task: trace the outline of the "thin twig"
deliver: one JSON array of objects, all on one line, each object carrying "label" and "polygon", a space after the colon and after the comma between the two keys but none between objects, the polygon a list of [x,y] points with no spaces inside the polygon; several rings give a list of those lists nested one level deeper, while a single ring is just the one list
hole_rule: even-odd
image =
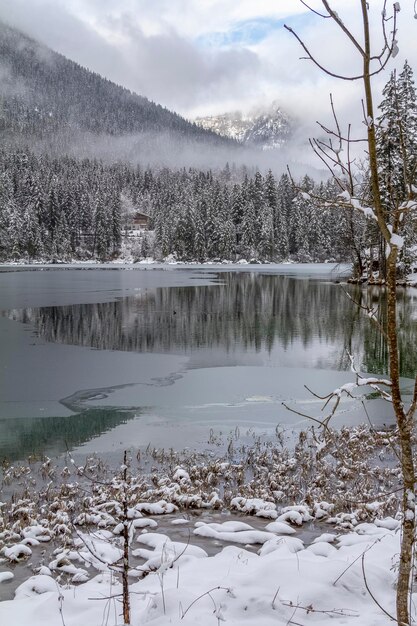
[{"label": "thin twig", "polygon": [[204,596],[209,595],[213,602],[213,599],[210,594],[214,591],[219,590],[223,590],[229,592],[230,590],[231,589],[225,587],[219,586],[217,586],[205,592],[196,598],[188,607],[183,613],[181,617],[182,620],[194,604],[204,597]]},{"label": "thin twig", "polygon": [[366,550],[361,556],[361,564],[362,570],[365,586],[369,594],[374,602],[387,617],[391,620],[397,623],[397,619],[394,617],[380,604],[371,591],[368,584],[366,576],[364,562]]}]

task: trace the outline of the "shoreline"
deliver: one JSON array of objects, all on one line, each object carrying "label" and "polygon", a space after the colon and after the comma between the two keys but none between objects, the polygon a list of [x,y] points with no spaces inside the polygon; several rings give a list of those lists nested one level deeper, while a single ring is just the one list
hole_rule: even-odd
[{"label": "shoreline", "polygon": [[[258,440],[251,446],[234,447],[232,440],[223,453],[183,451],[150,449],[112,467],[97,456],[88,457],[84,466],[69,454],[58,461],[46,458],[4,466],[0,513],[0,616],[7,624],[12,612],[16,614],[19,626],[29,624],[27,611],[35,611],[46,626],[58,624],[58,597],[64,598],[63,613],[66,625],[75,626],[69,607],[73,603],[75,611],[94,612],[96,623],[102,611],[95,599],[104,580],[118,594],[121,572],[118,562],[125,522],[129,530],[129,584],[133,607],[141,606],[140,614],[151,620],[153,602],[138,605],[135,594],[145,592],[164,605],[164,592],[173,596],[166,608],[162,608],[155,625],[162,626],[170,616],[177,625],[170,607],[184,602],[182,584],[191,592],[186,606],[215,585],[221,586],[222,574],[236,562],[247,562],[246,575],[251,586],[257,583],[256,564],[273,567],[274,577],[281,571],[299,571],[286,600],[297,601],[300,589],[308,588],[309,582],[299,583],[305,568],[299,564],[314,560],[318,579],[328,566],[335,580],[333,558],[338,574],[357,562],[358,551],[371,549],[379,564],[383,554],[395,552],[400,528],[398,470],[392,448],[397,443],[395,430],[373,430],[365,426],[331,431],[327,440],[312,428],[301,432],[291,448],[278,430],[275,444]],[[213,585],[208,585],[204,572],[207,567],[213,572]],[[162,577],[167,591],[152,588]],[[209,624],[212,611],[199,607]],[[177,624],[194,624],[195,615]],[[46,615],[42,599],[51,598]],[[123,501],[128,498],[127,517],[123,513]],[[192,574],[195,587],[186,582],[188,573]],[[131,624],[144,623],[136,616]],[[332,624],[346,623],[334,618]],[[382,553],[377,547],[383,539]],[[240,582],[233,583],[238,593]]]},{"label": "shoreline", "polygon": [[141,261],[118,260],[103,262],[97,260],[61,262],[56,263],[40,261],[29,262],[25,261],[5,261],[0,263],[0,272],[5,269],[51,269],[55,270],[62,269],[175,269],[183,268],[198,269],[221,269],[225,271],[244,270],[248,268],[263,269],[269,268],[273,270],[278,268],[285,273],[291,272],[291,268],[299,267],[308,268],[326,268],[325,274],[331,273],[341,267],[341,274],[348,275],[351,270],[351,263],[321,262],[310,262],[306,263],[292,262],[251,262],[244,260],[235,262],[229,261],[222,261],[190,262],[173,260],[167,261],[157,261],[153,259],[148,259]]},{"label": "shoreline", "polygon": [[[144,453],[132,450],[127,479],[122,477],[125,466],[122,459],[111,466],[97,455],[90,456],[83,465],[69,454],[56,458],[29,459],[27,463],[3,464],[0,525],[0,547],[5,559],[0,566],[0,573],[9,571],[7,554],[11,554],[13,563],[16,546],[39,546],[38,536],[43,535],[59,550],[71,549],[79,532],[95,532],[106,529],[117,536],[117,528],[121,520],[118,502],[122,502],[127,480],[132,494],[129,519],[149,520],[160,519],[165,515],[174,515],[191,520],[213,515],[218,519],[245,518],[245,524],[255,519],[265,527],[275,521],[288,526],[288,534],[319,523],[317,533],[322,525],[342,533],[352,531],[360,524],[395,516],[400,506],[399,472],[393,448],[397,443],[394,429],[374,431],[367,426],[330,430],[326,438],[312,427],[295,437],[292,433],[286,436],[277,430],[275,443],[258,439],[251,445],[238,445],[231,439],[226,450],[216,452],[216,442],[211,450],[199,452],[150,449]],[[207,538],[234,543],[234,538],[207,534]],[[27,556],[17,557],[16,562],[26,563],[30,550]]]}]

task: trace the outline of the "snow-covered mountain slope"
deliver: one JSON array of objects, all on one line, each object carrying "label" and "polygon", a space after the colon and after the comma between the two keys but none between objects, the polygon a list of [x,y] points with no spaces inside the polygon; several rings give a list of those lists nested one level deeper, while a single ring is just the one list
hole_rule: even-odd
[{"label": "snow-covered mountain slope", "polygon": [[[0,22],[0,139],[12,143],[22,140],[28,144],[32,140],[41,138],[43,142],[52,139],[64,149],[76,132],[78,143],[85,137],[91,142],[91,137],[110,138],[152,134],[148,142],[155,144],[158,137],[166,144],[168,138],[173,142],[199,142],[215,147],[237,148],[234,143],[189,122],[179,115],[92,72],[59,54],[21,32]],[[116,148],[112,145],[113,154]]]},{"label": "snow-covered mountain slope", "polygon": [[214,116],[200,117],[195,120],[197,124],[205,129],[213,131],[222,136],[232,138],[246,145],[259,147],[265,150],[279,148],[288,141],[291,136],[294,122],[275,102],[270,108],[257,109],[245,114],[239,111],[222,114]]}]

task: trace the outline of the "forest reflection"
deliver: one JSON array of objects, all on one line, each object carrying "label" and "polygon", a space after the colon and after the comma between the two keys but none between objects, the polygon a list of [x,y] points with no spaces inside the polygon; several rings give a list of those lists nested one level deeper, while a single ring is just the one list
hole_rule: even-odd
[{"label": "forest reflection", "polygon": [[0,461],[4,460],[25,459],[32,455],[41,455],[47,450],[49,455],[62,453],[86,442],[134,418],[138,411],[133,412],[129,411],[116,410],[112,408],[89,408],[88,410],[66,417],[21,418],[14,420],[11,428],[11,420],[0,420]]},{"label": "forest reflection", "polygon": [[[137,295],[108,303],[32,308],[8,311],[7,315],[12,319],[34,325],[36,332],[47,341],[111,350],[188,353],[204,348],[214,348],[225,351],[265,350],[269,352],[277,348],[288,351],[295,343],[307,351],[323,344],[332,348],[332,369],[347,369],[350,365],[347,352],[354,354],[359,365],[366,371],[380,373],[387,372],[387,353],[384,339],[357,303],[367,303],[378,310],[379,320],[383,322],[385,292],[379,288],[364,288],[328,283],[316,280],[301,280],[286,276],[261,275],[257,273],[227,273],[219,275],[220,283],[208,286],[166,287],[140,291]],[[417,368],[417,299],[413,291],[402,290],[399,295],[401,375],[413,378]],[[355,302],[348,298],[347,291]]]}]

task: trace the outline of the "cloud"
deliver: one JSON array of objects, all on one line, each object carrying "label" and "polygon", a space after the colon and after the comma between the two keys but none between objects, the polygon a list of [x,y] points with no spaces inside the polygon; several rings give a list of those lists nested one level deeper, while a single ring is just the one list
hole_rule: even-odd
[{"label": "cloud", "polygon": [[[311,62],[298,60],[303,53],[295,39],[283,27],[284,21],[296,29],[321,61],[336,72],[356,73],[360,71],[360,60],[352,46],[332,23],[308,12],[301,2],[290,0],[210,0],[77,0],[3,0],[0,6],[0,18],[18,27],[68,57],[106,77],[189,117],[252,107],[278,100],[284,108],[301,120],[300,132],[311,135],[316,133],[315,124],[316,119],[330,125],[329,92],[333,93],[342,124],[353,123],[357,132],[361,132],[361,84],[336,80],[321,73]],[[379,93],[395,66],[400,70],[406,57],[412,63],[416,63],[414,51],[417,23],[413,18],[411,7],[404,7],[399,16],[400,54],[375,81],[375,93]],[[348,26],[360,36],[359,7],[350,0],[334,0],[334,4]],[[381,3],[376,0],[371,5],[371,22],[375,33],[379,28]],[[323,8],[320,0],[310,0],[314,8]]]},{"label": "cloud", "polygon": [[[362,81],[344,81],[325,74],[309,60],[300,59],[305,53],[295,38],[288,33],[273,33],[251,48],[256,52],[263,71],[258,83],[260,92],[265,100],[278,99],[289,112],[300,120],[298,131],[306,136],[316,136],[321,132],[315,121],[319,121],[328,126],[334,126],[328,94],[332,93],[340,123],[345,133],[349,123],[356,138],[366,136],[363,118],[362,101],[364,97]],[[316,16],[314,20],[302,21],[301,15],[294,27],[301,36],[318,61],[332,72],[349,76],[361,75],[362,61],[354,46],[331,20],[323,20]],[[398,34],[400,54],[388,64],[387,68],[373,79],[375,105],[380,101],[382,89],[394,69],[400,72],[407,57],[417,73],[414,50],[417,25],[410,11],[403,10],[399,15],[398,26]],[[380,52],[383,42],[380,29],[381,15],[376,3],[373,3],[370,13],[374,51]],[[343,10],[343,19],[361,42],[361,25],[358,15],[357,7],[351,4]],[[288,19],[288,23],[292,26],[298,20]],[[377,106],[374,113],[378,115]]]},{"label": "cloud", "polygon": [[126,76],[125,83],[129,81],[129,87],[146,95],[152,99],[175,109],[186,111],[201,102],[209,102],[222,98],[227,90],[242,92],[247,80],[253,80],[260,68],[257,55],[249,49],[241,48],[203,51],[192,42],[180,36],[175,32],[146,36],[139,27],[122,18],[118,24],[118,31],[123,35],[124,43],[121,47],[124,70],[130,78]]},{"label": "cloud", "polygon": [[[69,2],[66,7],[57,0],[53,3],[46,0],[7,0],[0,7],[0,18],[17,27],[79,63],[130,89],[181,113],[186,114],[203,103],[209,107],[211,103],[221,102],[225,100],[229,91],[243,95],[246,83],[254,80],[261,71],[256,53],[242,46],[225,49],[203,49],[193,40],[179,34],[174,28],[166,26],[157,33],[149,34],[142,25],[147,19],[140,19],[129,11],[129,2],[117,4],[107,1],[101,8],[107,7],[107,12],[97,12],[94,21],[94,1],[87,2],[88,13],[76,13],[77,3]],[[121,6],[124,10],[115,12],[110,9]]]}]

